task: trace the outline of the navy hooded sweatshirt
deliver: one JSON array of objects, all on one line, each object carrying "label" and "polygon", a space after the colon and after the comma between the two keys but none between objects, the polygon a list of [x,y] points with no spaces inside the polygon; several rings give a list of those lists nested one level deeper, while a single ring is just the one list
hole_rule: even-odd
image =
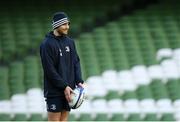
[{"label": "navy hooded sweatshirt", "polygon": [[80,60],[75,47],[74,41],[65,35],[61,36],[55,36],[52,31],[51,33],[47,34],[44,40],[40,46],[40,53],[44,74],[44,95],[46,98],[49,97],[64,96],[64,91],[66,87],[66,86],[70,86],[73,90],[77,84],[81,82],[81,83],[85,82],[82,79],[81,75]]}]

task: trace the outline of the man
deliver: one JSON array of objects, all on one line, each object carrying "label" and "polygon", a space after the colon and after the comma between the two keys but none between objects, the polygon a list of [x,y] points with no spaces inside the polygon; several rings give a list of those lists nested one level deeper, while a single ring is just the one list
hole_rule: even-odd
[{"label": "man", "polygon": [[44,95],[46,99],[48,115],[48,121],[67,121],[70,108],[68,102],[72,101],[71,100],[71,94],[73,94],[73,89],[78,85],[82,87],[83,87],[83,81],[81,76],[81,72],[80,63],[79,57],[76,51],[75,45],[73,40],[67,36],[70,22],[68,16],[63,12],[58,12],[54,14],[53,19],[52,25],[53,27],[53,31],[49,32],[46,36],[40,47],[40,53],[44,74]]}]

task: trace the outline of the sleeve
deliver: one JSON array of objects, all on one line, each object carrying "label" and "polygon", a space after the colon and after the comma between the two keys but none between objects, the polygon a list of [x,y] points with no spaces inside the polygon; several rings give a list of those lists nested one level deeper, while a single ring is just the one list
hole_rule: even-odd
[{"label": "sleeve", "polygon": [[40,52],[41,60],[43,68],[45,74],[44,74],[50,81],[51,82],[55,85],[53,86],[59,87],[57,88],[62,89],[64,90],[68,84],[65,82],[64,81],[61,76],[57,73],[55,66],[55,56],[53,55],[53,51],[51,47],[49,46],[51,45],[46,44],[42,44],[40,47]]},{"label": "sleeve", "polygon": [[84,83],[83,79],[82,78],[81,68],[80,63],[80,59],[77,53],[76,48],[74,41],[73,40],[74,52],[75,56],[74,57],[74,64],[75,76],[75,80],[77,84],[80,83]]}]

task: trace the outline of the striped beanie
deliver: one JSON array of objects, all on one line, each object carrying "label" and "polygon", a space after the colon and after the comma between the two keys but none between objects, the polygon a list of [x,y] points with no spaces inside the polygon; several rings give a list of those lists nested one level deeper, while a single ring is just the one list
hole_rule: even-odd
[{"label": "striped beanie", "polygon": [[69,23],[69,20],[67,15],[65,14],[67,13],[62,12],[58,12],[54,14],[53,18],[53,22],[52,23],[53,29],[55,29],[60,26],[66,23]]}]

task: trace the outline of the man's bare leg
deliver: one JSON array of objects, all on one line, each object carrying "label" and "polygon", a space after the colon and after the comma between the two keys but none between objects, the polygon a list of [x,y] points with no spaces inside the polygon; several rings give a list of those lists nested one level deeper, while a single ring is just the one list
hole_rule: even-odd
[{"label": "man's bare leg", "polygon": [[57,113],[52,112],[48,112],[48,121],[58,121],[56,122],[60,121],[61,116],[61,112],[55,112]]},{"label": "man's bare leg", "polygon": [[67,121],[68,119],[69,111],[65,111],[61,112],[60,122],[61,121]]}]

